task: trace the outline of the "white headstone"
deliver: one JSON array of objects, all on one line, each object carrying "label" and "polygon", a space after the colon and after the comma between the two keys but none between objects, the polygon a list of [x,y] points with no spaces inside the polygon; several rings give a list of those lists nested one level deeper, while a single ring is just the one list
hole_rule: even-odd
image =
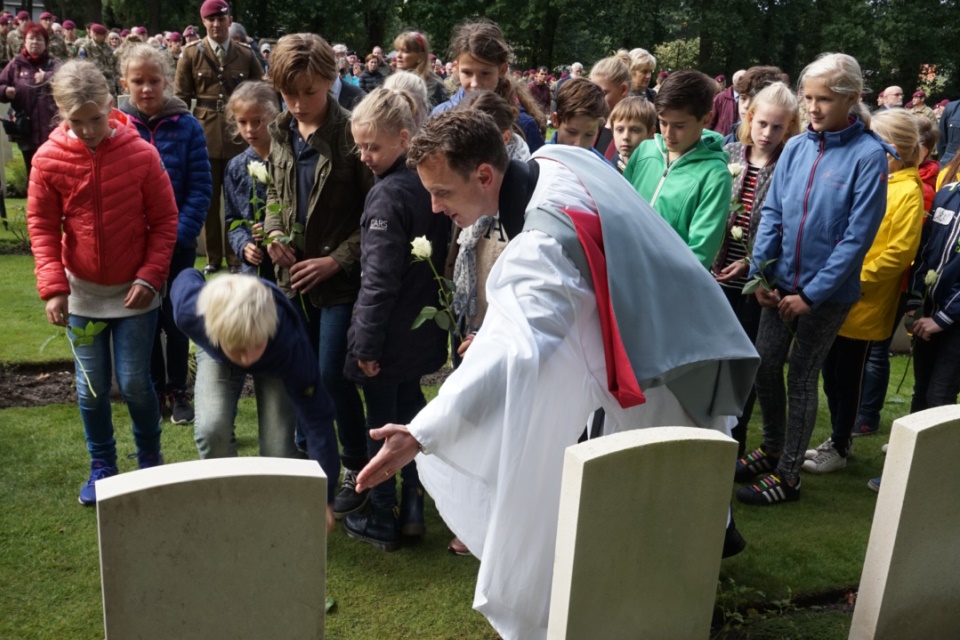
[{"label": "white headstone", "polygon": [[107,639],[209,640],[282,638],[292,640],[324,638],[326,539],[326,478],[316,461],[245,457],[178,463],[120,475],[97,482],[97,504],[105,630]]},{"label": "white headstone", "polygon": [[952,405],[932,409],[905,416],[894,423],[863,569],[850,635],[851,640],[920,638],[929,639],[951,639],[960,637],[960,491],[960,406]]},{"label": "white headstone", "polygon": [[548,634],[550,640],[592,638],[617,639],[655,638],[659,640],[708,637],[715,598],[737,450],[735,441],[717,432],[689,427],[661,427],[631,431],[594,439],[567,449],[564,464]]}]

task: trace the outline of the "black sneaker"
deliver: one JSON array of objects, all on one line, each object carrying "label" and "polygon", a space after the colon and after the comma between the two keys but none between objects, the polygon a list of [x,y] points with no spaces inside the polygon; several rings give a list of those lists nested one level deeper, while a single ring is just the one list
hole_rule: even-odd
[{"label": "black sneaker", "polygon": [[188,424],[194,421],[195,414],[194,409],[190,403],[185,390],[181,389],[177,389],[172,392],[171,409],[171,422],[174,424]]},{"label": "black sneaker", "polygon": [[773,474],[769,474],[753,485],[738,490],[736,494],[738,500],[746,504],[758,506],[765,506],[779,503],[799,500],[801,486],[799,481],[794,488]]},{"label": "black sneaker", "polygon": [[207,264],[203,270],[203,274],[207,276],[212,275],[216,273],[220,270],[220,265]]},{"label": "black sneaker", "polygon": [[770,472],[776,469],[780,456],[775,457],[768,454],[761,447],[749,453],[745,456],[737,460],[734,481],[740,483],[749,482],[763,473]]},{"label": "black sneaker", "polygon": [[381,550],[388,552],[397,551],[400,547],[400,530],[397,516],[394,509],[389,509],[373,506],[367,513],[352,513],[347,515],[344,520],[344,527],[346,534],[350,537],[367,543]]},{"label": "black sneaker", "polygon": [[334,507],[334,512],[336,520],[342,520],[347,514],[355,512],[366,506],[369,499],[370,491],[369,489],[359,493],[355,491],[357,480],[357,472],[348,469],[344,469],[342,482],[339,490],[335,496]]}]

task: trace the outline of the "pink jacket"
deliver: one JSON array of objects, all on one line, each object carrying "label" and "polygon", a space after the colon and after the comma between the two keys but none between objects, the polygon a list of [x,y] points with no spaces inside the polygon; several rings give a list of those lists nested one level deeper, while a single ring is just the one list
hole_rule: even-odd
[{"label": "pink jacket", "polygon": [[59,125],[35,155],[28,188],[27,218],[40,296],[44,300],[71,292],[64,269],[81,279],[103,285],[117,285],[141,278],[159,291],[167,278],[177,232],[178,212],[171,184],[155,148],[142,139],[125,114],[115,110],[109,116],[114,135],[104,139],[92,153],[79,139],[70,136],[65,124]]}]

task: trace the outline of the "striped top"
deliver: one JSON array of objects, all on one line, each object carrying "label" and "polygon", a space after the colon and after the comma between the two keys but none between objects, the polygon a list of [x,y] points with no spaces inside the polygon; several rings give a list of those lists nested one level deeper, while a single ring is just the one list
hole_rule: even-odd
[{"label": "striped top", "polygon": [[[737,261],[742,261],[748,256],[744,246],[750,237],[751,213],[756,191],[757,181],[761,167],[748,163],[744,172],[741,196],[739,202],[744,207],[736,216],[733,226],[740,227],[743,231],[744,244],[738,241],[730,241],[722,268],[725,268]],[[719,283],[724,287],[738,290],[742,290],[747,281],[746,271],[743,276],[727,282]]]}]

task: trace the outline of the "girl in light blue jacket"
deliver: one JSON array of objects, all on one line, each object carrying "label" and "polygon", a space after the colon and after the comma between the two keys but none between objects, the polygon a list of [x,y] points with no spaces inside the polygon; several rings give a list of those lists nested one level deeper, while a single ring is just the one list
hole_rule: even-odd
[{"label": "girl in light blue jacket", "polygon": [[[766,263],[762,274],[772,288],[758,287],[756,297],[763,308],[756,346],[762,361],[755,385],[763,419],[763,445],[737,462],[736,481],[746,483],[763,474],[759,482],[738,491],[737,498],[748,504],[767,505],[800,499],[800,471],[817,416],[819,373],[825,358],[851,306],[859,299],[859,276],[865,254],[870,247],[885,213],[888,155],[897,153],[869,130],[869,117],[858,102],[864,81],[857,60],[845,54],[824,54],[802,71],[800,83],[810,122],[806,132],[788,142],[775,169],[772,185],[762,208],[761,221],[753,248],[751,276],[758,274],[758,266]],[[783,368],[789,356],[788,387],[784,389]]]}]

